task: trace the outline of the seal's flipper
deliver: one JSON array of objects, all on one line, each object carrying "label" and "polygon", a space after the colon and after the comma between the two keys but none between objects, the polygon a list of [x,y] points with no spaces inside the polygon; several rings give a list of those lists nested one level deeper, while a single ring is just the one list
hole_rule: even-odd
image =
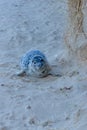
[{"label": "seal's flipper", "polygon": [[18,76],[25,76],[26,75],[25,71],[22,70],[18,72],[15,74]]},{"label": "seal's flipper", "polygon": [[62,77],[62,74],[61,74],[57,72],[53,72],[52,70],[50,71],[49,71],[48,75],[52,75],[54,77]]}]

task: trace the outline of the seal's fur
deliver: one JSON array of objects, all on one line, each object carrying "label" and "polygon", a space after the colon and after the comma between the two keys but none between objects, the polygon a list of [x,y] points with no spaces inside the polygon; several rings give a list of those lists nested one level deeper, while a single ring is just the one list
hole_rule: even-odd
[{"label": "seal's fur", "polygon": [[43,53],[38,50],[34,50],[30,51],[25,54],[24,55],[21,59],[20,66],[22,71],[17,75],[22,75],[24,73],[31,76],[38,77],[43,77],[47,76],[50,70],[50,67],[46,57]]}]

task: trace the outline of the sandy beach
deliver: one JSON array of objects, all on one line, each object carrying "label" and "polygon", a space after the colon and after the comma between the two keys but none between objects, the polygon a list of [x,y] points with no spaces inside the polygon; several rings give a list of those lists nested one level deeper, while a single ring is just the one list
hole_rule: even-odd
[{"label": "sandy beach", "polygon": [[[63,0],[4,0],[6,1],[1,0],[0,3],[0,130],[87,130],[87,67],[83,64],[74,62],[74,60],[69,61],[69,57],[67,54],[66,47],[64,43],[64,35],[68,24],[67,21],[68,13],[67,1]],[[30,49],[38,49],[42,51],[46,56],[54,71],[63,75],[59,77],[48,76],[44,78],[34,78],[26,76],[22,77],[16,76],[16,72],[20,70],[19,64],[21,56]]]}]

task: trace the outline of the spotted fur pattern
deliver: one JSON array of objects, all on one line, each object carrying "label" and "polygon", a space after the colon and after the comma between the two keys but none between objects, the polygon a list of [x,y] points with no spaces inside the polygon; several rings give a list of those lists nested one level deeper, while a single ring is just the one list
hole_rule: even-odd
[{"label": "spotted fur pattern", "polygon": [[30,51],[25,54],[24,55],[21,59],[20,66],[22,71],[20,71],[22,72],[18,74],[20,75],[24,73],[28,75],[30,75],[36,77],[43,77],[47,76],[50,70],[50,68],[47,60],[44,54],[38,50],[33,50],[31,51]]}]

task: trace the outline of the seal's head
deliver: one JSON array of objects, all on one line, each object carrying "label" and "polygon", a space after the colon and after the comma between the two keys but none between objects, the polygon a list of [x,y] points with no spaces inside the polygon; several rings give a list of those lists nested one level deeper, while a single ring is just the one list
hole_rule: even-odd
[{"label": "seal's head", "polygon": [[33,57],[29,64],[29,70],[30,72],[29,73],[34,76],[41,77],[43,77],[47,75],[49,71],[49,67],[47,62],[46,59],[45,59],[41,56],[37,56]]}]

